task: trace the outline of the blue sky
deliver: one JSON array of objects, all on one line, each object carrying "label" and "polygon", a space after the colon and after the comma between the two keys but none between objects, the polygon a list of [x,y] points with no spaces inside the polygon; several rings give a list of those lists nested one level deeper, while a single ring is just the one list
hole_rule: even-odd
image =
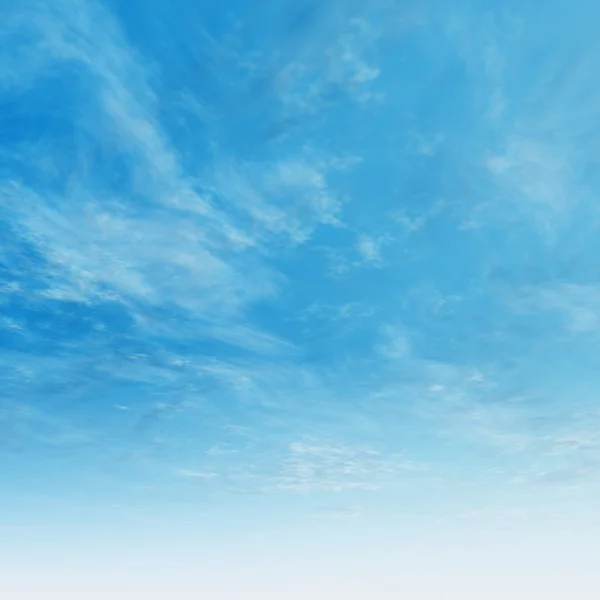
[{"label": "blue sky", "polygon": [[[328,597],[429,598],[440,590],[464,598],[572,594],[581,581],[580,598],[597,598],[599,587],[587,558],[597,551],[600,450],[599,358],[600,326],[600,223],[597,201],[600,106],[598,12],[593,2],[435,1],[242,1],[0,0],[0,554],[11,567],[12,598],[39,598],[27,574],[70,597],[113,581],[112,598],[195,597],[209,592],[214,598]],[[206,577],[194,577],[199,564],[206,565]],[[243,593],[230,580],[238,571]],[[92,565],[106,565],[103,579]]]}]

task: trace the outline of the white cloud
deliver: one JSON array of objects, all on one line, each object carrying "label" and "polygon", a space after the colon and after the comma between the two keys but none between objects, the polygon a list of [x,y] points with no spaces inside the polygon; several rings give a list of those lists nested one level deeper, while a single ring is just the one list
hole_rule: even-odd
[{"label": "white cloud", "polygon": [[207,479],[211,479],[217,477],[218,475],[217,473],[209,472],[204,472],[184,469],[177,471],[177,475],[186,478]]},{"label": "white cloud", "polygon": [[[371,317],[376,313],[376,309],[360,303],[347,303],[339,305],[314,302],[303,311],[298,318],[300,320],[317,319],[321,319],[333,321],[349,321],[354,322],[358,320]],[[346,324],[345,327],[351,326],[351,324]]]},{"label": "white cloud", "polygon": [[412,350],[410,338],[406,329],[401,326],[395,326],[387,325],[382,328],[382,333],[383,341],[378,348],[383,357],[389,360],[398,360],[407,359],[412,357]]},{"label": "white cloud", "polygon": [[289,446],[289,455],[283,462],[283,471],[277,488],[297,492],[340,492],[352,490],[368,490],[373,491],[393,482],[403,473],[407,473],[417,469],[416,465],[398,456],[383,456],[377,451],[370,448],[332,445],[328,443],[312,443],[296,442]]},{"label": "white cloud", "polygon": [[372,92],[372,85],[380,75],[380,68],[365,57],[372,54],[376,55],[377,43],[384,34],[382,28],[375,29],[365,20],[360,18],[344,19],[336,19],[337,25],[323,35],[318,35],[318,31],[297,48],[295,53],[287,58],[286,64],[279,65],[277,79],[278,95],[285,113],[314,113],[325,105],[330,94],[341,93],[360,103],[381,99],[381,95]]},{"label": "white cloud", "polygon": [[276,236],[284,235],[294,243],[302,243],[308,240],[318,225],[340,226],[341,204],[326,184],[326,166],[306,158],[297,157],[277,161],[273,163],[249,163],[216,165],[214,190],[240,212],[248,214],[259,227],[259,241],[266,241]]},{"label": "white cloud", "polygon": [[382,240],[377,239],[367,236],[361,236],[357,243],[357,251],[365,263],[379,263],[381,259],[381,250]]},{"label": "white cloud", "polygon": [[486,161],[487,167],[505,193],[506,202],[515,203],[518,210],[528,210],[541,219],[555,218],[564,215],[578,199],[574,196],[573,167],[572,160],[566,148],[553,144],[550,140],[538,139],[531,137],[517,137],[507,141],[504,151],[496,155],[489,156]]},{"label": "white cloud", "polygon": [[578,334],[598,332],[600,325],[600,286],[593,284],[554,283],[550,285],[530,286],[521,290],[519,295],[514,299],[513,306],[518,310],[530,312],[538,312],[543,311],[549,314],[554,313],[562,318],[565,329],[574,334]]}]

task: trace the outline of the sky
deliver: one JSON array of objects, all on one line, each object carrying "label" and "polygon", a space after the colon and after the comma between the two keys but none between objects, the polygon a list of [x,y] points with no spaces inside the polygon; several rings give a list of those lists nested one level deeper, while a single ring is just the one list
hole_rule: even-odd
[{"label": "sky", "polygon": [[600,357],[600,218],[596,198],[600,175],[600,11],[592,0],[269,0],[259,4],[244,0],[0,0],[0,593],[9,599],[237,599],[462,600],[599,598],[600,578],[593,560],[600,550]]}]

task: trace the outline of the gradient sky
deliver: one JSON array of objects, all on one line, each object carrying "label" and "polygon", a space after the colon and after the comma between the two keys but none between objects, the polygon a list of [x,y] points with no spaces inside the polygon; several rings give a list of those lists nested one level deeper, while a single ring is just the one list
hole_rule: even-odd
[{"label": "gradient sky", "polygon": [[274,0],[0,0],[0,595],[9,599],[233,599],[466,600],[599,598],[600,580],[593,558],[600,552],[600,217],[597,194],[600,175],[600,11],[592,0],[372,0]]}]

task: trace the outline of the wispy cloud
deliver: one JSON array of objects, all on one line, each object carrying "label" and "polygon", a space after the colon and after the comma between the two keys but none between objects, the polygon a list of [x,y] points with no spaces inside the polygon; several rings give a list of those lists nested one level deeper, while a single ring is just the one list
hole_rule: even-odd
[{"label": "wispy cloud", "polygon": [[332,96],[348,93],[355,101],[366,102],[381,99],[381,94],[373,91],[370,85],[379,78],[380,70],[375,64],[370,63],[366,55],[373,52],[381,33],[370,26],[368,22],[362,18],[354,17],[337,23],[344,23],[344,28],[327,32],[318,42],[301,49],[289,62],[280,68],[277,78],[278,93],[286,111],[314,112],[320,109],[330,101]]},{"label": "wispy cloud", "polygon": [[[87,464],[126,462],[151,477],[167,473],[169,485],[220,489],[283,498],[340,494],[341,501],[316,510],[328,518],[360,516],[353,494],[389,491],[430,469],[442,489],[480,480],[511,490],[553,482],[555,486],[594,481],[599,461],[596,416],[581,408],[595,404],[589,387],[578,386],[580,371],[592,381],[591,357],[574,364],[589,348],[600,323],[600,301],[591,252],[580,243],[575,225],[585,221],[587,239],[597,239],[593,195],[598,94],[592,79],[597,55],[561,54],[559,65],[545,64],[530,77],[512,72],[533,50],[515,18],[465,18],[459,5],[428,16],[428,6],[377,2],[373,9],[343,2],[317,3],[267,16],[276,24],[264,46],[255,40],[265,34],[247,14],[205,32],[211,19],[176,17],[181,31],[150,12],[144,25],[96,0],[22,1],[10,6],[0,28],[0,42],[13,49],[0,60],[0,91],[9,115],[0,185],[0,332],[5,347],[0,355],[0,424],[10,450],[42,446],[57,452],[70,448]],[[496,266],[521,272],[516,285],[497,286]],[[573,274],[561,263],[561,249],[569,249]]]},{"label": "wispy cloud", "polygon": [[[244,162],[230,165],[218,160],[201,189],[195,177],[186,170],[159,117],[159,104],[150,84],[151,72],[128,42],[116,21],[102,6],[93,2],[79,2],[75,11],[71,2],[59,2],[52,11],[43,7],[26,19],[20,14],[3,26],[4,35],[38,35],[38,51],[18,66],[6,64],[11,76],[3,79],[8,91],[33,84],[46,69],[59,69],[68,64],[76,64],[88,78],[73,83],[90,85],[87,91],[97,98],[97,124],[87,121],[87,115],[73,115],[74,124],[85,129],[90,140],[71,164],[53,166],[61,192],[43,192],[22,181],[5,181],[2,190],[4,213],[22,241],[36,250],[41,261],[19,276],[39,279],[38,295],[49,300],[88,303],[122,302],[142,326],[166,328],[151,315],[155,308],[176,307],[213,338],[256,351],[285,347],[286,343],[243,322],[243,310],[251,303],[276,296],[282,277],[264,260],[279,244],[278,235],[297,243],[305,242],[319,225],[340,226],[341,204],[326,182],[328,165],[320,159],[297,155],[265,163]],[[125,185],[108,189],[96,179],[85,157],[93,153],[94,144],[107,144],[112,151],[124,157],[131,176]],[[29,171],[45,149],[32,143],[22,161]],[[12,294],[17,293],[17,281],[8,282]],[[131,202],[137,196],[142,203]]]},{"label": "wispy cloud", "polygon": [[357,251],[365,263],[378,264],[381,260],[381,250],[382,240],[376,240],[368,236],[362,236],[357,243]]},{"label": "wispy cloud", "polygon": [[189,470],[184,469],[177,471],[177,475],[185,478],[204,479],[211,479],[219,475],[216,473],[208,472],[204,472]]},{"label": "wispy cloud", "polygon": [[319,444],[298,442],[290,445],[289,456],[283,461],[283,471],[279,488],[297,492],[340,492],[350,490],[368,490],[373,491],[393,482],[403,474],[419,469],[417,465],[398,457],[382,457],[378,451],[368,448],[357,448],[327,444]]},{"label": "wispy cloud", "polygon": [[533,312],[543,311],[548,314],[553,314],[561,318],[563,327],[571,333],[576,334],[592,333],[597,332],[600,324],[600,287],[594,285],[578,284],[565,282],[550,285],[532,286],[525,289],[520,298],[521,302],[516,300],[518,307]]}]

